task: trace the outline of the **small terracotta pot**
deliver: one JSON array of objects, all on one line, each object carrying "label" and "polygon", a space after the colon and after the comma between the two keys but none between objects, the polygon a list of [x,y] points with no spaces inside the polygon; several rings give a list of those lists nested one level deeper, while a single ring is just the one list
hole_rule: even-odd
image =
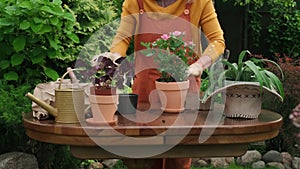
[{"label": "small terracotta pot", "polygon": [[160,91],[159,93],[159,97],[162,105],[162,110],[166,111],[164,112],[177,113],[181,112],[185,109],[184,107],[188,89],[189,87],[189,81],[179,82],[161,82],[155,81],[156,89]]},{"label": "small terracotta pot", "polygon": [[89,97],[91,108],[91,109],[93,116],[93,121],[100,124],[103,123],[109,123],[107,124],[113,123],[117,120],[115,118],[114,120],[114,115],[117,109],[118,99],[118,95],[90,95]]}]

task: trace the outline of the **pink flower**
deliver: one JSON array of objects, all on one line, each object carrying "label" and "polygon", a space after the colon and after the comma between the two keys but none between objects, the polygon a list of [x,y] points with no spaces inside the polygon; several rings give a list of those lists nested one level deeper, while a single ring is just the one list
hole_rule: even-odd
[{"label": "pink flower", "polygon": [[194,44],[191,40],[189,43],[190,46],[193,46]]},{"label": "pink flower", "polygon": [[179,31],[175,31],[171,33],[173,34],[171,35],[178,36],[179,36],[183,33]]},{"label": "pink flower", "polygon": [[169,35],[165,34],[164,33],[161,37],[163,40],[167,40],[171,37]]}]

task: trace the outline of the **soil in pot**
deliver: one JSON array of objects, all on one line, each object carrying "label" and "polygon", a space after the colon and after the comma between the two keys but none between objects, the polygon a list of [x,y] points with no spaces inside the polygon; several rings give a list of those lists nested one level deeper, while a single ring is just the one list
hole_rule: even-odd
[{"label": "soil in pot", "polygon": [[90,94],[93,95],[115,95],[116,93],[116,89],[115,87],[107,88],[99,86],[94,86],[90,87]]}]

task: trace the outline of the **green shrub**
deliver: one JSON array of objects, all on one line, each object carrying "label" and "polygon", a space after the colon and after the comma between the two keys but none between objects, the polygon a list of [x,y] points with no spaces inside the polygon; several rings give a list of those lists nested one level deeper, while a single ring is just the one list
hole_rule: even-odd
[{"label": "green shrub", "polygon": [[33,84],[37,81],[44,81],[55,80],[64,72],[66,67],[71,66],[71,62],[75,61],[83,45],[90,36],[104,25],[113,19],[114,15],[113,6],[109,0],[103,0],[99,1],[93,0],[68,0],[64,2],[60,0],[49,1],[47,0],[25,0],[21,1],[15,0],[4,0],[0,2],[0,46],[0,56],[2,60],[0,62],[0,78],[9,81],[13,81],[18,84],[28,83]]},{"label": "green shrub", "polygon": [[300,69],[299,65],[297,67],[297,61],[299,63],[299,59],[293,59],[286,56],[281,56],[277,55],[277,60],[283,71],[285,76],[283,83],[285,95],[285,98],[283,102],[279,102],[278,100],[275,100],[270,97],[266,97],[265,102],[265,107],[276,112],[280,113],[283,117],[284,124],[283,125],[278,136],[273,139],[267,141],[267,147],[270,151],[270,149],[275,149],[281,151],[285,151],[289,152],[293,155],[296,156],[300,155],[300,149],[295,145],[299,144],[298,139],[296,136],[300,129],[294,126],[289,118],[289,116],[294,108],[300,103],[300,86],[296,83],[300,81]]},{"label": "green shrub", "polygon": [[300,53],[300,45],[299,47],[300,41],[300,11],[297,7],[296,0],[268,0],[268,4],[270,7],[271,21],[268,27],[268,36],[267,41],[270,47],[270,53],[276,53],[285,54],[290,57],[293,58],[299,57]]},{"label": "green shrub", "polygon": [[0,90],[0,131],[3,135],[0,139],[0,153],[15,151],[22,151],[31,153],[36,155],[39,162],[40,168],[76,168],[80,161],[72,157],[67,146],[61,146],[43,143],[30,139],[26,136],[24,128],[22,124],[22,112],[31,112],[31,101],[23,95],[29,91],[32,91],[36,84],[42,82],[55,80],[66,71],[65,68],[73,64],[80,52],[87,39],[104,25],[110,22],[115,16],[116,9],[110,0],[55,0],[51,1],[45,0],[2,0],[0,3],[0,75]]},{"label": "green shrub", "polygon": [[22,125],[22,112],[29,112],[31,108],[30,105],[30,101],[23,95],[30,89],[30,85],[23,85],[19,87],[15,88],[15,87],[11,85],[7,85],[2,79],[0,82],[0,127],[0,132],[2,135],[0,138],[0,154],[11,151],[18,151],[23,149],[26,145],[27,138],[25,134],[25,131]]},{"label": "green shrub", "polygon": [[[259,52],[261,53],[271,55],[275,53],[285,54],[293,58],[299,57],[300,53],[299,54],[300,49],[299,45],[300,41],[300,33],[299,35],[300,27],[300,0],[235,0],[235,5],[243,6],[247,12],[247,27],[244,29],[248,29],[249,32],[248,41],[249,42],[248,47],[251,51],[264,50]],[[223,0],[225,2],[229,0]]]},{"label": "green shrub", "polygon": [[[54,67],[55,60],[63,60],[67,61],[74,60],[74,55],[69,55],[65,53],[65,49],[73,47],[80,42],[78,36],[74,33],[74,28],[79,26],[79,24],[76,20],[74,13],[70,10],[62,6],[62,2],[59,0],[55,0],[52,2],[44,0],[34,0],[36,1],[26,0],[21,1],[15,0],[4,0],[0,2],[0,44],[2,47],[0,50],[0,55],[2,59],[0,62],[0,73],[5,80],[10,81],[14,81],[20,84],[30,82],[35,79],[40,78],[43,73],[45,75],[53,80],[58,78],[58,73],[51,67]],[[53,65],[49,64],[51,60]]]}]

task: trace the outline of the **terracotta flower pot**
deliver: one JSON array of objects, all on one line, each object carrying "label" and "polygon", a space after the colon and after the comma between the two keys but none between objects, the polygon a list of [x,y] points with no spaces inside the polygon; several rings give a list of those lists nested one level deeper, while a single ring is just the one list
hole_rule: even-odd
[{"label": "terracotta flower pot", "polygon": [[116,121],[115,116],[114,116],[117,109],[118,99],[118,95],[90,95],[89,98],[91,107],[92,115],[93,113],[93,118],[87,119],[87,123],[94,125],[109,124],[114,124]]},{"label": "terracotta flower pot", "polygon": [[176,113],[182,112],[185,108],[184,107],[188,89],[189,87],[189,81],[179,82],[161,82],[155,81],[156,89],[160,91],[159,93],[159,97],[162,105],[161,109],[165,111],[165,112]]}]

